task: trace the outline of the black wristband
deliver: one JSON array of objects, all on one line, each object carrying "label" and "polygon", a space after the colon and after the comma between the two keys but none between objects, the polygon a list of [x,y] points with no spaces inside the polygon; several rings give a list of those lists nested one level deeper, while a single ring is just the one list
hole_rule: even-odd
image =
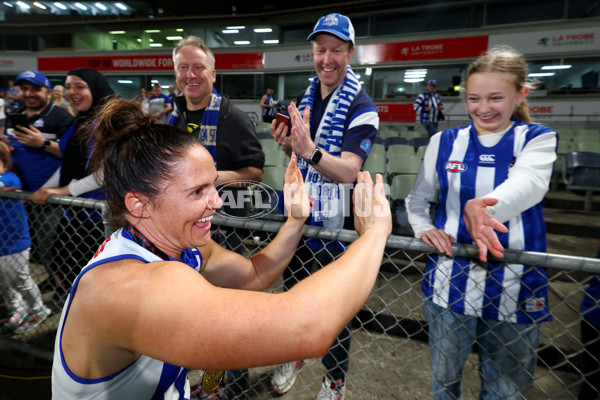
[{"label": "black wristband", "polygon": [[51,143],[50,140],[48,140],[46,139],[43,144],[39,149],[41,152],[45,151],[49,146],[50,148]]}]

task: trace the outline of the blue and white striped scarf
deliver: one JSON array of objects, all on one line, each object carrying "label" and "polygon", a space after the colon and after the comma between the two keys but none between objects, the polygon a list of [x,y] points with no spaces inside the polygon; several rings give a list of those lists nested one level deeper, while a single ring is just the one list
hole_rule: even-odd
[{"label": "blue and white striped scarf", "polygon": [[[311,225],[333,228],[342,228],[344,220],[344,189],[342,185],[323,175],[311,166],[307,164],[305,160],[299,158],[298,167],[305,179],[305,185],[307,192],[313,203],[313,208],[311,214]],[[361,89],[361,85],[350,66],[349,67],[344,81],[334,92],[317,130],[314,142],[317,147],[336,157],[341,157],[341,148],[347,114],[350,106]],[[298,108],[301,114],[307,106],[311,106],[311,119],[314,99],[317,94],[320,82],[316,74],[306,91]]]},{"label": "blue and white striped scarf", "polygon": [[213,88],[210,100],[205,109],[199,129],[199,134],[198,138],[212,156],[216,167],[217,157],[217,148],[216,144],[217,134],[217,126],[219,115],[219,111],[222,99],[218,92]]}]

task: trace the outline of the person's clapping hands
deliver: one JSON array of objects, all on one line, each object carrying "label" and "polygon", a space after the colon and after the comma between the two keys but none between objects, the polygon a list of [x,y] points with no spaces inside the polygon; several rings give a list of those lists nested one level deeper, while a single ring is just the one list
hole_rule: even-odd
[{"label": "person's clapping hands", "polygon": [[303,223],[307,219],[310,214],[310,206],[308,196],[305,189],[302,174],[297,168],[297,160],[295,155],[292,155],[285,174],[284,195],[284,202],[288,216]]},{"label": "person's clapping hands", "polygon": [[288,111],[291,119],[291,132],[288,137],[288,127],[283,124],[277,124],[276,120],[272,121],[271,130],[272,134],[275,140],[285,148],[290,149],[295,153],[304,159],[310,159],[316,148],[315,144],[312,140],[310,134],[310,108],[308,105],[301,114],[293,101],[288,107]]},{"label": "person's clapping hands", "polygon": [[355,229],[360,236],[374,228],[379,234],[389,236],[392,231],[392,227],[391,210],[390,205],[385,195],[382,175],[376,174],[376,184],[373,183],[370,173],[366,171],[360,171],[357,176],[357,182],[354,191],[353,202],[354,200],[354,223]]}]

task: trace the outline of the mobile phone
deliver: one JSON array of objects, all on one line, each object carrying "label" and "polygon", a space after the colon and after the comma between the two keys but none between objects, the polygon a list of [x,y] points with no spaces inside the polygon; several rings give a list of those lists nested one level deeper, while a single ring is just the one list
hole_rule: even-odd
[{"label": "mobile phone", "polygon": [[23,113],[7,113],[7,115],[11,122],[13,129],[24,133],[24,132],[17,129],[16,127],[17,125],[25,127],[29,127],[29,121],[27,115]]},{"label": "mobile phone", "polygon": [[279,126],[279,124],[284,124],[288,126],[288,130],[287,135],[288,137],[291,133],[291,120],[289,116],[285,114],[281,113],[278,112],[276,116],[277,126]]}]

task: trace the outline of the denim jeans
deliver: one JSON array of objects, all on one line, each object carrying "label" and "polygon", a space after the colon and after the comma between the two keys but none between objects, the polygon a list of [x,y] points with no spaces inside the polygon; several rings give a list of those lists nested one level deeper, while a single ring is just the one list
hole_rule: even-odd
[{"label": "denim jeans", "polygon": [[435,134],[438,132],[438,122],[426,121],[423,125],[426,130],[428,134],[429,139],[430,138]]},{"label": "denim jeans", "polygon": [[525,395],[533,383],[537,358],[536,351],[539,342],[540,328],[538,324],[522,324],[484,319],[480,317],[458,314],[434,304],[432,300],[424,299],[425,313],[429,328],[429,339],[432,367],[431,375],[432,379],[433,398],[437,400],[462,399],[462,371],[467,358],[472,351],[474,343],[478,343],[479,363],[479,373],[481,381],[479,399],[525,399]]}]

